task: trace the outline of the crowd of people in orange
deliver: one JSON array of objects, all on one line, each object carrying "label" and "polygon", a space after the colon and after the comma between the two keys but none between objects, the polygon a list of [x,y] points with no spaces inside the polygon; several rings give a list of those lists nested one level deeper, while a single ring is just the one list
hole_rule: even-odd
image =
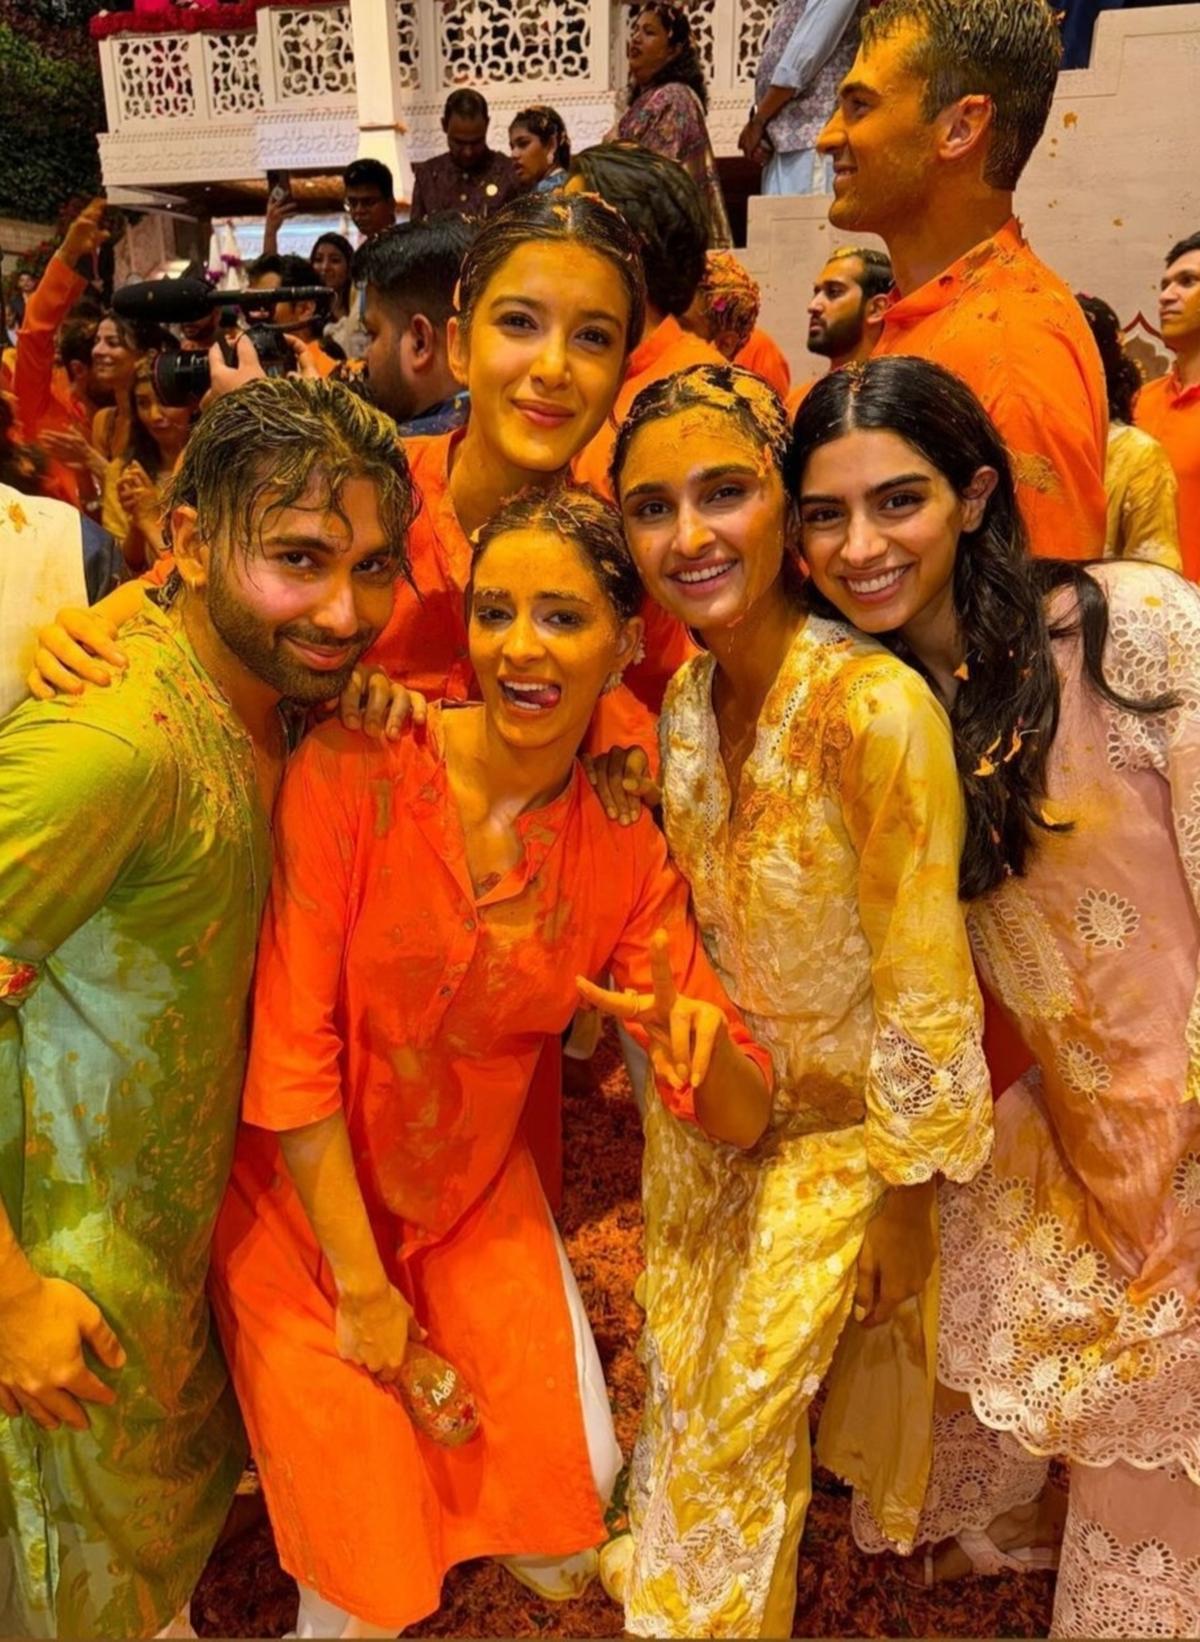
[{"label": "crowd of people in orange", "polygon": [[[216,301],[169,327],[142,293],[98,309],[88,278],[108,231],[102,199],[80,210],[23,307],[0,398],[0,1632],[31,1637],[194,1636],[188,1605],[250,1461],[307,1638],[393,1636],[436,1612],[449,1568],[488,1557],[549,1603],[602,1581],[631,1636],[789,1636],[814,1455],[853,1489],[853,1537],[924,1585],[998,1571],[1057,1570],[1053,1636],[1194,1636],[1200,1624],[1200,231],[1164,250],[1158,314],[1172,369],[1144,384],[1106,301],[1072,293],[1025,240],[1012,195],[1048,119],[1062,47],[1047,0],[896,0],[850,7],[808,79],[836,99],[807,137],[789,78],[810,37],[791,1],[742,146],[771,160],[774,188],[831,178],[830,223],[856,237],[812,272],[807,345],[829,370],[796,388],[730,238],[686,10],[650,0],[633,21],[629,107],[608,141],[575,153],[553,108],[515,116],[509,161],[488,148],[484,99],[456,91],[445,107],[446,154],[421,166],[407,222],[377,161],[348,167],[345,203],[362,243],[323,233],[307,260],[277,249],[290,200],[274,194],[238,329]],[[562,1054],[585,1057],[611,1016],[643,1124],[645,1406],[632,1455],[618,1444],[600,1358],[560,1234]]]}]

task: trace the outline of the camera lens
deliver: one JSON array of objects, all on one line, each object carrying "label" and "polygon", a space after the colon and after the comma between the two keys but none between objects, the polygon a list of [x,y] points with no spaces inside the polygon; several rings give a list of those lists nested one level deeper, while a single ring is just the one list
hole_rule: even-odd
[{"label": "camera lens", "polygon": [[178,407],[197,404],[210,387],[210,373],[207,351],[182,351],[158,352],[152,363],[152,378],[156,394],[163,404]]}]

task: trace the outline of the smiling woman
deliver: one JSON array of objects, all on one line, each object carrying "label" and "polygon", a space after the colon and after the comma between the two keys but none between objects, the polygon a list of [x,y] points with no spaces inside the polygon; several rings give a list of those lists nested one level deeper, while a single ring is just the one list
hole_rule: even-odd
[{"label": "smiling woman", "polygon": [[[927,687],[878,644],[811,612],[794,558],[794,523],[781,475],[789,427],[780,399],[754,374],[726,366],[696,366],[640,393],[618,439],[612,473],[632,553],[651,596],[692,628],[709,652],[687,664],[670,686],[661,721],[663,819],[672,857],[687,878],[713,965],[772,1057],[777,1092],[767,1140],[750,1155],[715,1159],[649,1109],[646,1127],[646,1357],[650,1383],[630,1500],[633,1543],[625,1593],[627,1631],[644,1636],[781,1636],[792,1628],[797,1549],[809,1498],[808,1407],[842,1343],[820,1436],[824,1461],[862,1485],[898,1539],[913,1532],[923,1493],[929,1436],[913,1413],[930,1397],[932,1178],[969,1179],[985,1159],[990,1138],[989,1083],[979,1041],[981,1011],[956,886],[963,822],[948,724]],[[847,1394],[865,1377],[870,1399],[848,1416]],[[879,1366],[878,1391],[862,1366]]]},{"label": "smiling woman", "polygon": [[[642,336],[647,302],[638,241],[619,213],[596,197],[531,195],[511,203],[483,226],[462,264],[456,317],[450,323],[450,354],[457,378],[470,390],[471,410],[465,430],[405,442],[423,506],[411,535],[412,585],[398,587],[394,615],[369,660],[424,694],[463,700],[476,692],[467,652],[463,597],[470,570],[471,538],[504,503],[527,488],[544,492],[557,482],[611,412],[629,355]],[[653,659],[648,706],[657,709],[666,681],[688,651],[683,631],[657,611],[648,647]],[[623,700],[631,709],[618,723],[627,735],[637,716],[623,691],[605,706],[610,717]],[[653,740],[643,716],[641,734]]]}]

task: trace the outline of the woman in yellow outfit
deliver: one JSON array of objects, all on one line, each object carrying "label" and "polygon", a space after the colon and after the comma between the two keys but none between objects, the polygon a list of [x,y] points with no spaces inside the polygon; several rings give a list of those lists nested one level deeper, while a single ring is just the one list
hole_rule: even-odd
[{"label": "woman in yellow outfit", "polygon": [[[639,394],[617,443],[612,475],[630,545],[650,594],[698,634],[707,652],[683,666],[669,688],[661,721],[663,819],[673,858],[689,880],[707,952],[756,1039],[771,1050],[776,1080],[774,1115],[764,1140],[746,1153],[695,1138],[647,1108],[645,1408],[629,1489],[633,1547],[624,1579],[627,1630],[635,1635],[751,1637],[791,1634],[798,1548],[810,1493],[808,1404],[833,1367],[819,1456],[866,1491],[899,1540],[912,1537],[928,1476],[936,1319],[934,1177],[968,1181],[987,1159],[991,1136],[990,1084],[980,1045],[981,1011],[957,891],[964,822],[948,720],[925,683],[877,643],[809,610],[789,549],[790,518],[781,475],[788,421],[777,395],[749,371],[701,365]],[[628,805],[644,756],[613,754],[594,776],[611,809]],[[852,1395],[868,1422],[844,1419]]]}]

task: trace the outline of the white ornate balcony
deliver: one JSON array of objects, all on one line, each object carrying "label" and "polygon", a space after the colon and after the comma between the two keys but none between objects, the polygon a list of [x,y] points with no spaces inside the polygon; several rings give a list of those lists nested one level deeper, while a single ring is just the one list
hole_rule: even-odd
[{"label": "white ornate balcony", "polygon": [[[106,185],[153,186],[250,178],[273,168],[339,168],[355,157],[360,142],[351,5],[318,1],[305,5],[264,5],[253,29],[234,32],[118,33],[98,42],[110,131],[99,139]],[[454,86],[475,86],[488,96],[498,134],[512,113],[532,100],[558,106],[578,147],[599,140],[613,123],[616,87],[623,81],[626,7],[602,0],[396,0],[395,86],[413,161],[441,150],[440,116],[445,97]],[[732,154],[750,99],[750,84],[774,0],[699,0],[692,9],[710,82],[710,130],[718,154]]]}]

